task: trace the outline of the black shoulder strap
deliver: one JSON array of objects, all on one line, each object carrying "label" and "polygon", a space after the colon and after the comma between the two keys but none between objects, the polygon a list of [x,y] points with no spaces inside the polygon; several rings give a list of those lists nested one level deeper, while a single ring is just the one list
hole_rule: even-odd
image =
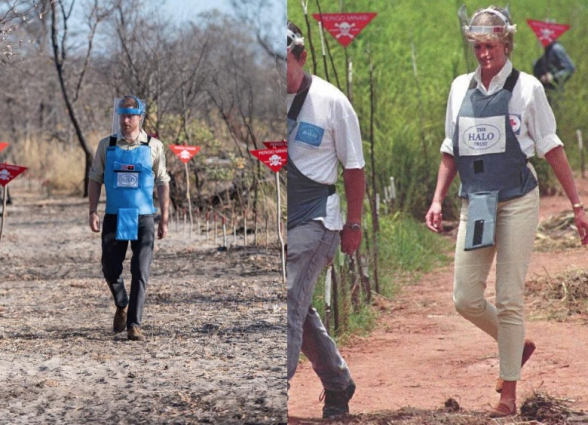
[{"label": "black shoulder strap", "polygon": [[305,72],[302,82],[299,88],[291,106],[286,117],[295,121],[296,121],[303,105],[310,88],[312,81],[312,76]]},{"label": "black shoulder strap", "polygon": [[518,80],[520,73],[518,70],[513,68],[511,73],[507,79],[503,87],[503,89],[512,92]]},{"label": "black shoulder strap", "polygon": [[151,141],[152,137],[151,135],[147,135],[147,140],[146,144],[145,142],[142,142],[143,145],[149,145],[150,141]]},{"label": "black shoulder strap", "polygon": [[113,147],[116,146],[117,138],[117,137],[112,135],[110,136],[109,147]]},{"label": "black shoulder strap", "polygon": [[468,90],[471,90],[477,88],[478,83],[477,82],[473,76],[472,78],[469,85]]}]

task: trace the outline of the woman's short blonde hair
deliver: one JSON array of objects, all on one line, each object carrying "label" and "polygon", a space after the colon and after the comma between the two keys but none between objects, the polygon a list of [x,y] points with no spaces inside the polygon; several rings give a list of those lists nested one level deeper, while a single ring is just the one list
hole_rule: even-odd
[{"label": "woman's short blonde hair", "polygon": [[[509,11],[506,9],[495,6],[490,6],[487,8],[477,10],[470,21],[469,25],[465,27],[465,34],[469,42],[473,43],[477,42],[496,41],[502,42],[507,48],[509,53],[512,51],[514,42],[514,34],[516,31],[516,25],[513,24]],[[475,31],[475,27],[493,27],[497,28],[502,27],[502,31]]]}]

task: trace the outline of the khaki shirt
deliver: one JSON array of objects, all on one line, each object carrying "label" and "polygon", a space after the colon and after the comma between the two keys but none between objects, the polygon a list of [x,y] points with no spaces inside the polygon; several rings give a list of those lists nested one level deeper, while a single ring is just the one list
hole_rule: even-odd
[{"label": "khaki shirt", "polygon": [[[166,160],[164,152],[164,147],[162,142],[156,138],[152,137],[149,145],[151,149],[151,156],[152,160],[155,185],[160,186],[166,184],[170,181],[170,177],[166,169]],[[100,140],[93,162],[92,167],[88,177],[101,185],[104,181],[104,172],[106,160],[106,151],[110,142],[110,136]],[[147,143],[147,134],[142,129],[137,139],[134,143],[129,143],[119,131],[117,138],[116,146],[122,149],[129,150],[139,147],[142,143]]]}]

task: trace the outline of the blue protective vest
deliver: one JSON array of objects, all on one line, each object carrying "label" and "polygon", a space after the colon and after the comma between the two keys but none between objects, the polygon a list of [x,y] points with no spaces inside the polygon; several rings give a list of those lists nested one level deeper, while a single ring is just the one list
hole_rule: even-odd
[{"label": "blue protective vest", "polygon": [[519,77],[519,71],[513,69],[503,88],[491,95],[482,95],[473,79],[466,94],[459,112],[453,139],[454,156],[461,181],[459,196],[466,199],[471,193],[498,191],[498,201],[504,201],[523,196],[535,188],[538,182],[528,167],[526,155],[522,151],[511,124],[508,105],[512,95],[512,91]]},{"label": "blue protective vest", "polygon": [[149,143],[152,137],[148,136],[148,141],[135,149],[128,150],[122,149],[116,146],[117,137],[111,136],[109,145],[106,152],[106,160],[104,176],[104,182],[106,190],[106,214],[118,214],[119,209],[136,208],[139,215],[147,215],[155,213],[156,209],[153,204],[154,176],[152,166],[151,148]]}]

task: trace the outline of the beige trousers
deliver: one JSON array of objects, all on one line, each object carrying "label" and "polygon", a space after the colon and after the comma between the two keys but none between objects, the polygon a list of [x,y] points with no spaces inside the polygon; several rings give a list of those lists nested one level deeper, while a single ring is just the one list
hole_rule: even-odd
[{"label": "beige trousers", "polygon": [[[464,251],[465,235],[468,203],[465,199],[462,205],[456,248],[453,301],[458,312],[482,330],[498,341],[498,346],[501,378],[510,381],[520,380],[521,362],[524,340],[523,300],[524,284],[536,234],[539,212],[539,193],[537,188],[522,197],[499,203],[496,227],[496,245],[471,251]],[[487,277],[496,256],[496,300],[494,306],[484,298]]]}]

